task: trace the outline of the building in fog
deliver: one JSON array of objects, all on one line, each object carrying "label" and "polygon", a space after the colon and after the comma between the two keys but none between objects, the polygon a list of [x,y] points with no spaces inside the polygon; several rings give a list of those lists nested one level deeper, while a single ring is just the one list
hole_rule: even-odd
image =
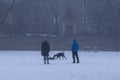
[{"label": "building in fog", "polygon": [[120,3],[115,1],[118,1],[116,0],[15,0],[15,2],[13,2],[10,0],[1,0],[0,3],[5,5],[0,5],[0,9],[2,9],[0,12],[0,33],[19,34],[33,33],[36,34],[52,34],[60,36],[77,35],[111,35],[115,34],[115,31],[120,29],[118,27],[120,24],[118,21],[120,20],[119,17],[119,7],[117,3]]}]

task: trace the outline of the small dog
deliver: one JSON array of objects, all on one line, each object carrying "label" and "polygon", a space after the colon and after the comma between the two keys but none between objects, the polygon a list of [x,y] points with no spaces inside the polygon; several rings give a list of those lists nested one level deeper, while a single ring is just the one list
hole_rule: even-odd
[{"label": "small dog", "polygon": [[55,59],[59,59],[58,58],[60,59],[62,56],[63,59],[67,59],[65,55],[63,55],[65,54],[61,52],[56,54],[52,57]]}]

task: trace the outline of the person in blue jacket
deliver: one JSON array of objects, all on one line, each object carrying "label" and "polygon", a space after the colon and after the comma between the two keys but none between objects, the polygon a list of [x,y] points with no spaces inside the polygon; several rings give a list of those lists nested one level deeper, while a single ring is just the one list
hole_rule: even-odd
[{"label": "person in blue jacket", "polygon": [[72,45],[72,54],[73,62],[74,64],[77,59],[77,63],[79,63],[79,59],[78,55],[79,45],[75,39],[74,38]]}]

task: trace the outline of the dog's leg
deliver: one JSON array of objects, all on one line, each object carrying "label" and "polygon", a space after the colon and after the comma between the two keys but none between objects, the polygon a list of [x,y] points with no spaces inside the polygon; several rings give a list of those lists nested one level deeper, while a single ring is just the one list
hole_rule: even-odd
[{"label": "dog's leg", "polygon": [[60,61],[60,56],[59,59]]},{"label": "dog's leg", "polygon": [[63,55],[62,58],[63,59],[64,59]]},{"label": "dog's leg", "polygon": [[56,56],[54,54],[53,59],[56,59]]}]

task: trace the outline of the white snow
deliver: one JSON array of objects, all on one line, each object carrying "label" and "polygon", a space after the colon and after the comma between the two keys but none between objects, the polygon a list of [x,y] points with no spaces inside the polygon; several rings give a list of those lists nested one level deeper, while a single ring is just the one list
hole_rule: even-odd
[{"label": "white snow", "polygon": [[[50,64],[48,65],[44,65],[43,62],[43,58],[40,53],[40,51],[0,51],[0,80],[120,80],[120,52],[92,52],[81,51],[79,52],[80,62],[79,64],[72,64],[72,55],[70,51],[65,51],[65,54],[67,58],[67,60],[63,59],[59,60],[50,60]],[[58,52],[60,51],[51,51],[50,54],[50,56],[52,56]]]}]

